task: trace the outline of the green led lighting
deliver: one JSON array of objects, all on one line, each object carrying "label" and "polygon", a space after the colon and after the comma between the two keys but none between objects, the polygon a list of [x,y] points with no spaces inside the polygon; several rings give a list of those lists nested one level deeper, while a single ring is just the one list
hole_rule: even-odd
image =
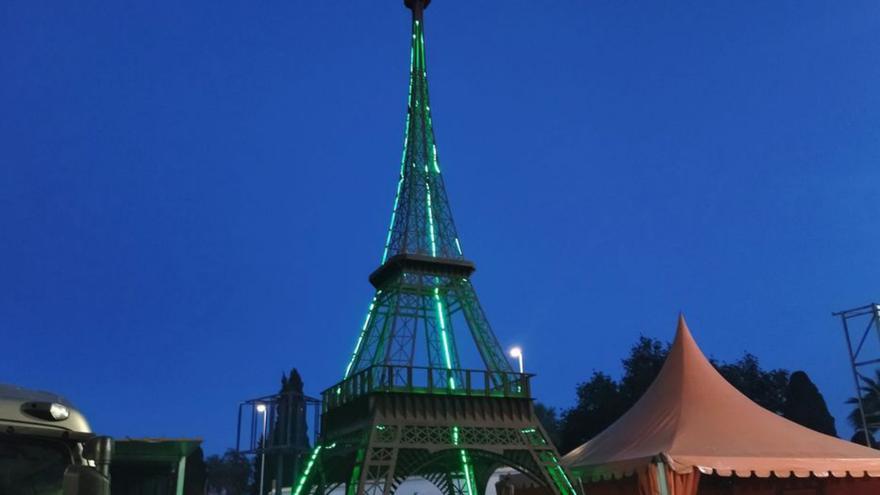
[{"label": "green led lighting", "polygon": [[[438,299],[436,303],[439,321],[442,329],[445,329],[445,320],[443,314],[441,303]],[[451,363],[448,363],[450,367],[451,367]]]},{"label": "green led lighting", "polygon": [[313,451],[305,468],[305,469],[299,479],[295,489],[292,495],[299,495],[313,467],[318,455],[323,447],[318,444]]},{"label": "green led lighting", "polygon": [[429,230],[432,253],[432,256],[436,256],[436,243],[434,226],[430,184],[426,182],[427,198],[427,214],[429,222]]},{"label": "green led lighting", "polygon": [[[453,367],[451,365],[447,337],[445,332],[441,332],[442,341],[445,354],[446,360],[447,369],[451,369]],[[449,381],[449,385],[451,389],[455,389],[454,378],[450,375],[448,379]]]},{"label": "green led lighting", "polygon": [[436,145],[432,145],[433,162],[433,166],[436,173],[439,174],[440,172],[437,155],[437,152]]},{"label": "green led lighting", "polygon": [[[467,490],[467,495],[473,495],[473,470],[466,449],[460,449],[460,457],[465,478]],[[455,446],[459,445],[460,438],[459,433],[459,426],[452,426],[452,441]]]},{"label": "green led lighting", "polygon": [[473,487],[472,476],[473,475],[466,449],[461,449],[460,452],[461,459],[464,472],[468,495],[474,495]]},{"label": "green led lighting", "polygon": [[382,264],[386,261],[391,242],[391,240],[399,202],[400,193],[404,179],[403,174],[405,173],[401,169],[401,174],[399,179],[396,193],[393,207],[392,214],[382,258]]},{"label": "green led lighting", "polygon": [[552,465],[548,467],[548,471],[561,493],[571,495],[577,495],[577,493],[564,470],[559,463],[555,455],[551,452],[543,452],[540,457],[545,461],[549,461]]},{"label": "green led lighting", "polygon": [[360,448],[357,452],[354,466],[349,483],[348,483],[346,495],[355,495],[357,492],[361,470],[365,454],[365,448]]},{"label": "green led lighting", "polygon": [[[441,331],[441,336],[447,370],[451,370],[453,368],[446,329],[445,320],[443,314],[444,310],[439,293],[439,288],[435,287],[434,290],[434,295],[439,323]],[[448,380],[450,388],[455,390],[455,383],[454,378],[451,373],[449,373]]]},{"label": "green led lighting", "polygon": [[411,47],[410,72],[410,76],[407,100],[407,105],[408,109],[406,119],[403,150],[401,160],[401,170],[390,223],[381,262],[384,263],[387,259],[397,213],[398,209],[400,193],[404,180],[404,175],[406,156],[408,148],[410,124],[412,108],[412,96],[413,80],[415,73],[415,61],[417,38],[418,23],[416,23],[413,29],[412,39],[414,40]]},{"label": "green led lighting", "polygon": [[463,255],[462,249],[458,238],[457,236],[454,240],[456,245],[457,250],[459,254],[459,255]]},{"label": "green led lighting", "polygon": [[374,310],[377,297],[381,294],[381,291],[377,291],[377,293],[373,298],[369,306],[368,312],[356,344],[354,351],[345,371],[344,379],[348,377],[360,351],[366,332]]}]

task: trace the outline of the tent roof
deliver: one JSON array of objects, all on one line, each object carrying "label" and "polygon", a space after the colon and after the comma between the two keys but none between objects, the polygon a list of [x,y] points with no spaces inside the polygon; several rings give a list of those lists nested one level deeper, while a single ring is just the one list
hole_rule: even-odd
[{"label": "tent roof", "polygon": [[807,429],[759,406],[739,392],[719,374],[700,350],[681,315],[675,340],[659,375],[636,404],[612,425],[588,442],[566,455],[562,460],[569,468],[582,473],[585,480],[624,476],[660,457],[677,472],[688,472],[695,468],[707,474],[767,477],[773,474],[779,477],[798,476],[880,476],[880,452]]}]

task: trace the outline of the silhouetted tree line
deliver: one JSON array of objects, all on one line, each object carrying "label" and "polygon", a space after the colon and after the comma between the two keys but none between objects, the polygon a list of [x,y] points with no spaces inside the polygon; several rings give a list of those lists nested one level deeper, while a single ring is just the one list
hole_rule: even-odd
[{"label": "silhouetted tree line", "polygon": [[[576,386],[577,405],[558,414],[557,409],[536,403],[536,413],[550,436],[563,453],[570,451],[603,431],[635,404],[657,376],[668,354],[670,345],[642,336],[622,362],[624,373],[619,381],[606,374],[595,370],[590,378]],[[717,370],[737,389],[758,404],[804,426],[836,437],[836,428],[823,397],[805,372],[799,371],[792,373],[782,369],[764,370],[754,355],[746,353],[738,360],[731,363],[712,361]]]},{"label": "silhouetted tree line", "polygon": [[209,456],[205,461],[206,473],[206,493],[210,495],[249,495],[254,488],[254,466],[248,457],[234,449],[228,449],[222,456],[218,455]]}]

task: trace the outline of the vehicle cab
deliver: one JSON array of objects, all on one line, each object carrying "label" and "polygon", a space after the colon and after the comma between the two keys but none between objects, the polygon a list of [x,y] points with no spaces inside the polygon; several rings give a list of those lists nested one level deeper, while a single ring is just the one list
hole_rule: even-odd
[{"label": "vehicle cab", "polygon": [[85,416],[63,397],[49,392],[31,390],[16,386],[0,384],[0,494],[9,495],[110,495],[109,466],[113,448],[112,438],[93,435]]}]

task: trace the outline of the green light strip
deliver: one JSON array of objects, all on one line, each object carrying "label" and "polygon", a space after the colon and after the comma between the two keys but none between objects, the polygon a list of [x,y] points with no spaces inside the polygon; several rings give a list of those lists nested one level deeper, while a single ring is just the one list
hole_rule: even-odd
[{"label": "green light strip", "polygon": [[474,493],[473,489],[472,476],[473,475],[466,449],[461,449],[460,454],[466,481],[467,493],[470,495]]},{"label": "green light strip", "polygon": [[[441,336],[443,347],[446,366],[447,370],[451,370],[453,366],[452,367],[451,355],[448,343],[448,339],[446,330],[445,319],[443,315],[444,310],[439,293],[439,288],[435,287],[434,290],[434,295],[439,323],[441,331]],[[451,389],[455,389],[455,380],[450,371],[448,378],[449,385]]]},{"label": "green light strip", "polygon": [[462,255],[464,255],[463,254],[459,239],[457,237],[453,240],[455,240],[456,247],[459,254]]},{"label": "green light strip", "polygon": [[[554,464],[551,470],[551,475],[554,479],[560,491],[564,493],[567,486],[571,495],[577,495],[577,493],[564,470],[559,464],[558,459],[550,452],[549,457]],[[557,475],[552,476],[554,470]],[[564,484],[559,481],[561,479]]]},{"label": "green light strip", "polygon": [[373,298],[369,306],[368,312],[356,344],[354,351],[345,371],[344,378],[348,378],[357,357],[359,353],[370,321],[374,310],[377,298],[381,293],[380,289]]},{"label": "green light strip", "polygon": [[[464,473],[467,490],[467,495],[471,495],[474,494],[473,489],[473,474],[471,465],[466,449],[460,449],[460,456]],[[452,426],[452,439],[453,445],[459,445],[459,426]]]},{"label": "green light strip", "polygon": [[362,446],[356,453],[355,462],[347,489],[346,495],[355,495],[357,492],[363,462],[365,455],[365,450]]},{"label": "green light strip", "polygon": [[410,116],[413,108],[412,95],[414,68],[417,38],[416,32],[419,24],[416,20],[413,30],[412,38],[414,40],[411,46],[410,77],[408,90],[407,103],[408,108],[405,127],[404,144],[401,160],[401,169],[397,192],[396,192],[392,214],[382,258],[383,264],[387,259],[399,202],[400,193],[404,179],[405,166],[409,137]]},{"label": "green light strip", "polygon": [[427,197],[427,214],[429,222],[429,229],[431,246],[432,252],[432,256],[436,257],[436,243],[434,226],[430,184],[426,181]]},{"label": "green light strip", "polygon": [[293,493],[293,495],[299,495],[313,467],[322,446],[318,445],[316,447],[311,455],[303,473],[301,476]]},{"label": "green light strip", "polygon": [[433,166],[436,173],[439,174],[440,172],[437,155],[436,145],[432,145],[433,151]]},{"label": "green light strip", "polygon": [[401,175],[399,180],[394,202],[391,219],[386,239],[385,247],[383,252],[382,263],[384,263],[387,259],[388,253],[390,246],[397,210],[399,202],[400,192],[402,188],[403,180],[403,170],[401,170]]}]

